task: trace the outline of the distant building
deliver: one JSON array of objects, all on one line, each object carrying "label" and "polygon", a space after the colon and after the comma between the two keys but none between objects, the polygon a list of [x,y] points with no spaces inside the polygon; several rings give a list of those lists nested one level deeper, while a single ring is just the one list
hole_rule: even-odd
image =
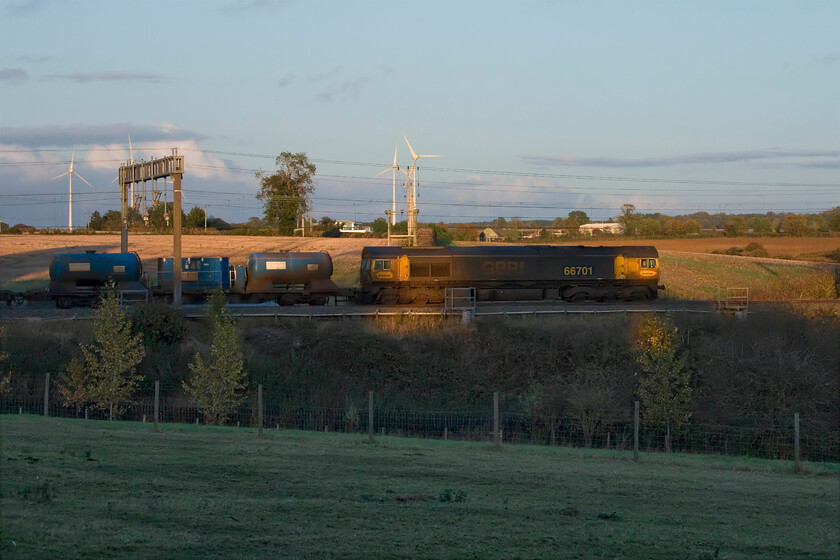
[{"label": "distant building", "polygon": [[355,221],[344,220],[344,221],[338,219],[335,223],[339,226],[341,233],[354,234],[359,234],[372,233],[371,227],[358,225]]},{"label": "distant building", "polygon": [[0,222],[0,233],[2,233],[8,230],[10,228],[9,227],[8,223],[1,221]]},{"label": "distant building", "polygon": [[483,242],[488,242],[497,241],[501,238],[492,228],[487,228],[479,233],[478,237],[478,241]]},{"label": "distant building", "polygon": [[598,234],[612,234],[616,235],[624,233],[624,225],[619,223],[589,223],[580,226],[579,229],[581,235],[588,235],[592,236]]}]

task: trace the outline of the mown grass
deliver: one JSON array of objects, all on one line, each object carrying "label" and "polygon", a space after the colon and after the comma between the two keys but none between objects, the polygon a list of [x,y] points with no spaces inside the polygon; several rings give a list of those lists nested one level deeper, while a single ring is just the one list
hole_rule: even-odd
[{"label": "mown grass", "polygon": [[150,425],[5,416],[1,417],[2,529],[0,555],[4,558],[470,558],[560,557],[575,558],[749,558],[836,557],[840,536],[837,521],[838,479],[834,476],[793,475],[771,462],[750,461],[737,470],[725,462],[644,455],[638,464],[626,453],[512,446],[496,451],[490,445],[380,437],[372,445],[360,436],[268,431],[258,440],[254,430],[167,425],[156,435]]}]

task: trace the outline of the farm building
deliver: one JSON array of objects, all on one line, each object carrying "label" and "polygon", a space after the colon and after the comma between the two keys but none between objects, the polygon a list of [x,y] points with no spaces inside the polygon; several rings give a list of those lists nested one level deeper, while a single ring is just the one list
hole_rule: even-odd
[{"label": "farm building", "polygon": [[483,242],[488,242],[497,241],[500,239],[500,235],[496,233],[492,228],[486,228],[478,234],[478,241]]},{"label": "farm building", "polygon": [[624,228],[623,224],[617,223],[589,223],[580,226],[579,231],[581,235],[588,235],[592,236],[598,234],[621,234],[624,232]]}]

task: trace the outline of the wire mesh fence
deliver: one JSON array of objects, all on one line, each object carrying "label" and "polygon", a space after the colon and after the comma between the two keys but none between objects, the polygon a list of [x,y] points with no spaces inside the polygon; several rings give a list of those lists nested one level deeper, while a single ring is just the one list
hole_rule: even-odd
[{"label": "wire mesh fence", "polygon": [[[641,422],[638,426],[639,452],[671,452],[726,455],[787,460],[795,460],[797,434],[800,460],[821,462],[840,462],[840,432],[810,425],[807,418],[803,418],[797,431],[792,418],[779,421],[769,429],[691,424],[671,426]],[[386,403],[376,403],[371,420],[368,409],[336,409],[266,403],[263,407],[263,429],[287,429],[444,439],[477,442],[494,440],[494,418],[492,406],[485,411],[421,411],[389,410]],[[615,419],[559,417],[553,418],[529,414],[499,411],[500,439],[505,443],[624,450],[634,450],[636,424],[629,417]],[[154,422],[155,406],[154,397],[142,398],[117,409],[64,405],[57,397],[43,399],[6,397],[0,401],[0,414],[28,414],[43,415],[46,401],[47,416],[143,422]],[[163,397],[157,404],[159,423],[205,423],[202,411],[181,398]],[[255,401],[230,411],[225,423],[232,426],[257,427],[259,420],[259,411]]]}]

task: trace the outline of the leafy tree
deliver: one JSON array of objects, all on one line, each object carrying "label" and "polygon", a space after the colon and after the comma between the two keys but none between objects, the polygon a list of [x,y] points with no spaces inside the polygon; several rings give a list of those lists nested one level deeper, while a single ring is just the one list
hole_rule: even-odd
[{"label": "leafy tree", "polygon": [[756,233],[768,233],[772,231],[772,224],[770,220],[766,218],[760,217],[752,217],[747,222],[747,228],[751,230]]},{"label": "leafy tree", "polygon": [[217,425],[223,424],[232,410],[244,401],[245,377],[244,362],[233,320],[228,315],[225,307],[223,291],[216,289],[210,297],[210,314],[213,318],[213,341],[210,348],[210,358],[206,362],[199,351],[189,366],[192,374],[189,380],[182,383],[183,388],[203,412],[207,423]]},{"label": "leafy tree", "polygon": [[742,216],[734,215],[729,217],[724,228],[725,235],[728,237],[738,237],[745,234],[747,227],[747,222]]},{"label": "leafy tree", "polygon": [[104,409],[110,407],[112,419],[115,412],[119,413],[135,391],[142,376],[135,373],[135,369],[145,355],[142,336],[133,332],[131,321],[119,307],[115,290],[108,288],[103,297],[94,322],[94,344],[81,346],[87,382],[86,393],[97,407]]},{"label": "leafy tree", "polygon": [[801,237],[806,235],[808,231],[808,221],[807,216],[800,214],[788,214],[784,219],[782,223],[782,228],[784,232],[797,237]]},{"label": "leafy tree", "polygon": [[371,224],[371,229],[374,234],[381,235],[387,234],[388,230],[388,222],[383,218],[376,218]]},{"label": "leafy tree", "polygon": [[637,332],[637,338],[641,351],[637,359],[642,371],[637,389],[637,395],[640,401],[644,417],[649,422],[666,424],[665,450],[670,450],[670,431],[672,425],[676,427],[688,421],[691,415],[691,372],[680,353],[680,342],[677,329],[668,318],[661,319],[653,314],[643,319]]},{"label": "leafy tree", "polygon": [[61,380],[58,385],[58,389],[66,404],[73,406],[78,410],[92,400],[91,394],[92,388],[91,375],[86,368],[84,358],[76,354],[66,366],[65,372]]},{"label": "leafy tree", "polygon": [[88,228],[95,231],[102,231],[104,224],[104,219],[101,215],[99,211],[94,211],[91,215],[90,219],[88,223]]},{"label": "leafy tree", "polygon": [[206,213],[204,209],[198,206],[193,206],[191,210],[186,214],[186,218],[183,223],[185,228],[204,228]]},{"label": "leafy tree", "polygon": [[507,227],[507,220],[503,217],[498,217],[491,222],[491,227],[498,228],[502,228]]},{"label": "leafy tree", "polygon": [[305,211],[307,201],[314,189],[314,183],[313,179],[316,169],[315,165],[309,162],[307,156],[303,153],[282,152],[276,159],[276,165],[281,169],[270,175],[264,172],[257,173],[257,177],[261,183],[261,192],[256,197],[264,202],[264,213],[267,221],[278,226],[278,234],[293,234],[298,216]]},{"label": "leafy tree", "polygon": [[587,212],[575,210],[577,211],[571,211],[568,215],[569,220],[575,220],[578,226],[587,224],[591,221],[586,213]]},{"label": "leafy tree", "polygon": [[634,235],[638,227],[638,223],[639,219],[636,213],[636,208],[633,204],[627,203],[622,205],[621,210],[622,214],[618,219],[619,222],[624,225],[625,231],[624,230],[625,235]]},{"label": "leafy tree", "polygon": [[701,225],[697,220],[693,219],[689,219],[682,223],[680,229],[680,233],[684,235],[696,235],[701,233],[702,229]]},{"label": "leafy tree", "polygon": [[830,230],[836,232],[840,231],[840,208],[836,208],[830,216],[828,220],[828,225]]}]

